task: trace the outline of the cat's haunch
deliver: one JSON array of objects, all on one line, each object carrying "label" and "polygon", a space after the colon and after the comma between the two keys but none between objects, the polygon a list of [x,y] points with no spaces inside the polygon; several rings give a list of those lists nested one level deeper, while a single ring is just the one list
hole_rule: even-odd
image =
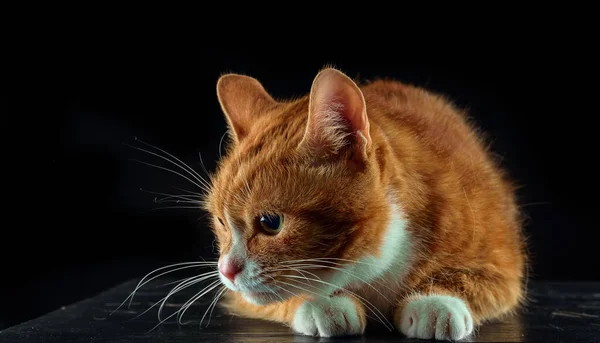
[{"label": "cat's haunch", "polygon": [[221,76],[217,84],[217,95],[230,130],[230,144],[214,175],[206,199],[206,210],[210,212],[220,254],[218,265],[220,280],[229,290],[224,304],[234,314],[284,323],[300,334],[326,337],[363,334],[367,325],[382,325],[410,337],[444,339],[461,339],[471,335],[475,326],[513,312],[523,303],[526,257],[519,212],[512,185],[488,152],[485,144],[464,114],[443,97],[420,88],[389,80],[379,80],[359,85],[339,70],[328,68],[319,71],[307,96],[288,100],[274,99],[256,79],[245,75],[229,74]]}]

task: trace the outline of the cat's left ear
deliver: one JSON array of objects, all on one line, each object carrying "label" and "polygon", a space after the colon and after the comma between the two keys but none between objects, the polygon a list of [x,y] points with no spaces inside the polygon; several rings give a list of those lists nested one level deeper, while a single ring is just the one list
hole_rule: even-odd
[{"label": "cat's left ear", "polygon": [[221,76],[217,83],[217,95],[221,108],[225,115],[229,126],[232,131],[232,137],[236,143],[244,139],[252,128],[253,124],[260,115],[278,104],[264,88],[258,80],[252,77],[244,75],[229,73]]},{"label": "cat's left ear", "polygon": [[352,159],[365,162],[371,147],[370,125],[368,120],[365,100],[362,92],[355,82],[343,73],[333,68],[327,68],[318,73],[314,80],[311,88],[309,106],[309,117],[305,133],[301,146],[306,147],[319,158],[329,158],[338,154],[344,149],[352,149]]}]

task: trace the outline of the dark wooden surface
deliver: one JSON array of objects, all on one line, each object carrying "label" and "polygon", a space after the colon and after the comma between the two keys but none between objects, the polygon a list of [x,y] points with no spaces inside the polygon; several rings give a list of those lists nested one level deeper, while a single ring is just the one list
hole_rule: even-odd
[{"label": "dark wooden surface", "polygon": [[[364,337],[324,339],[303,336],[292,333],[290,329],[280,324],[234,317],[225,314],[217,307],[213,313],[208,328],[206,318],[201,329],[197,324],[213,298],[210,294],[199,301],[186,312],[185,320],[193,323],[181,326],[173,318],[148,333],[158,322],[156,307],[142,316],[132,319],[161,299],[173,286],[147,286],[137,293],[130,308],[124,307],[110,315],[135,287],[137,279],[107,291],[97,296],[63,308],[31,321],[0,331],[0,342],[214,342],[325,342],[329,341],[360,342],[408,342],[399,332],[388,332],[384,327],[369,326]],[[539,282],[530,284],[531,303],[527,310],[514,317],[481,327],[470,341],[487,342],[526,342],[533,341],[556,342],[600,342],[600,283],[573,283]],[[163,315],[169,315],[200,289],[192,287],[172,297]]]}]

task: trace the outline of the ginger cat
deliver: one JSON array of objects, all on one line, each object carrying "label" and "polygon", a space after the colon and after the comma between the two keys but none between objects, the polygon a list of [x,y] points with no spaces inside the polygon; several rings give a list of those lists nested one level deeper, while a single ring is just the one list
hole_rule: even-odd
[{"label": "ginger cat", "polygon": [[459,110],[442,97],[419,88],[393,81],[378,80],[360,86],[339,70],[327,67],[317,74],[308,95],[290,100],[275,100],[255,78],[231,73],[221,76],[217,84],[217,95],[229,126],[231,142],[227,155],[219,164],[206,199],[206,209],[214,217],[211,221],[220,250],[219,279],[229,289],[224,306],[237,315],[285,323],[298,333],[323,337],[363,334],[368,323],[378,322],[409,337],[459,340],[470,336],[475,326],[515,311],[524,299],[526,255],[519,214],[513,188],[491,158],[478,135]]}]

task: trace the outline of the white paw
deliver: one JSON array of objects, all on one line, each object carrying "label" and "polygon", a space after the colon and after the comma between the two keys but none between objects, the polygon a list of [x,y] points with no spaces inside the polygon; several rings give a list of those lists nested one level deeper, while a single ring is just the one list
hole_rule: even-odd
[{"label": "white paw", "polygon": [[439,296],[426,296],[414,299],[405,306],[401,313],[399,323],[396,323],[402,333],[409,338],[430,339],[434,338],[438,340],[459,340],[464,338],[471,334],[473,330],[473,322],[472,317],[466,305],[461,299],[450,296]]},{"label": "white paw", "polygon": [[362,325],[354,302],[350,298],[342,296],[337,296],[327,299],[321,299],[317,301],[305,302],[296,311],[292,326],[295,331],[306,335],[324,337],[333,337],[340,336],[361,335],[364,331],[364,325]]}]

